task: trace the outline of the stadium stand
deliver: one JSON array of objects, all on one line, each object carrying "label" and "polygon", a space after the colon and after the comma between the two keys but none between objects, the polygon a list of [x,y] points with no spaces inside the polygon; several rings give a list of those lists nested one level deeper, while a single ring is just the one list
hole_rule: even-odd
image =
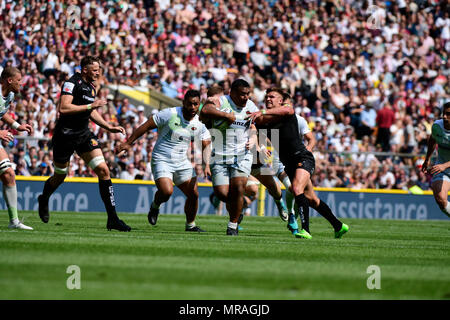
[{"label": "stadium stand", "polygon": [[[266,0],[230,1],[190,0],[120,1],[70,1],[80,9],[80,19],[67,19],[67,6],[63,1],[29,0],[1,0],[0,71],[6,66],[16,66],[24,72],[24,84],[22,94],[11,109],[11,115],[18,121],[33,122],[37,140],[17,136],[9,150],[19,175],[49,175],[52,169],[50,140],[57,116],[56,106],[62,81],[78,70],[80,57],[88,54],[97,55],[102,59],[104,68],[101,96],[109,101],[102,113],[105,119],[124,126],[128,134],[153,113],[149,108],[142,108],[117,94],[110,85],[140,86],[155,90],[171,98],[180,99],[189,88],[199,89],[205,99],[207,88],[216,82],[227,90],[234,79],[242,77],[252,85],[252,100],[261,107],[265,89],[275,84],[284,88],[294,97],[296,112],[305,117],[317,138],[315,186],[333,187],[405,189],[414,184],[424,190],[429,189],[430,177],[419,171],[432,122],[440,116],[440,106],[449,98],[450,48],[450,19],[446,1],[426,0],[359,1],[347,0],[310,1]],[[133,152],[126,157],[116,158],[112,152],[121,135],[108,133],[93,124],[93,129],[103,143],[103,151],[114,177],[152,179],[149,161],[158,132],[149,133],[135,145]],[[76,155],[69,176],[92,176],[92,171]]]}]

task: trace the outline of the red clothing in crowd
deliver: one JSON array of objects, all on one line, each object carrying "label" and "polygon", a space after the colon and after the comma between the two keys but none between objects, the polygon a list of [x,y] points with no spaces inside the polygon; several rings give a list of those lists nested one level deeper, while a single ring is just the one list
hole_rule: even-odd
[{"label": "red clothing in crowd", "polygon": [[379,128],[385,128],[389,129],[394,122],[395,120],[395,114],[391,107],[389,106],[384,106],[383,108],[378,111],[376,121],[378,125]]}]

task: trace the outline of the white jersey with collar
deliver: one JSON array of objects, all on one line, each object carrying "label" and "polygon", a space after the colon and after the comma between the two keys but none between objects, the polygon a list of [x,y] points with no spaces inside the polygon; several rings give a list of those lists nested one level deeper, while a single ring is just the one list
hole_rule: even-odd
[{"label": "white jersey with collar", "polygon": [[259,110],[253,101],[249,100],[243,108],[238,107],[233,101],[229,95],[219,97],[220,105],[219,110],[225,112],[234,113],[236,119],[232,124],[228,125],[225,120],[214,120],[212,124],[211,133],[214,138],[212,146],[213,150],[212,164],[226,163],[230,164],[236,162],[238,162],[248,155],[252,156],[251,152],[245,148],[249,139],[251,122],[245,118],[251,113],[259,111]]},{"label": "white jersey with collar", "polygon": [[199,119],[197,114],[190,122],[184,118],[182,111],[182,107],[175,107],[162,110],[153,116],[153,119],[158,129],[158,138],[155,144],[152,154],[152,162],[160,161],[169,162],[175,164],[184,164],[190,161],[187,155],[187,151],[189,148],[192,140],[196,143],[205,140],[209,140],[211,137],[205,126]]},{"label": "white jersey with collar", "polygon": [[[8,111],[12,102],[14,99],[14,94],[12,91],[5,97],[4,98],[2,94],[0,94],[0,118],[2,118]],[[1,91],[1,86],[0,89]]]}]

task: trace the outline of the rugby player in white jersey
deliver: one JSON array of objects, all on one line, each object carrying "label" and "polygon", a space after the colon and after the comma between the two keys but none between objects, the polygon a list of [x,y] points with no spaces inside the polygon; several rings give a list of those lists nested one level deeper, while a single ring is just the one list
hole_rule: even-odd
[{"label": "rugby player in white jersey", "polygon": [[[441,119],[435,121],[432,126],[432,133],[428,140],[428,147],[426,157],[424,162],[422,165],[422,171],[427,172],[433,175],[431,183],[431,186],[436,202],[443,213],[450,217],[450,204],[448,201],[448,193],[450,189],[450,102],[446,102],[443,107],[443,115]],[[437,159],[433,166],[429,166],[431,156],[438,145],[438,154]]]},{"label": "rugby player in white jersey", "polygon": [[[1,85],[0,106],[0,119],[9,126],[18,131],[25,131],[29,134],[33,134],[33,129],[31,125],[27,124],[20,124],[13,119],[8,113],[11,104],[14,99],[14,95],[20,92],[22,76],[21,72],[19,69],[12,67],[6,67],[2,72],[0,78]],[[17,191],[15,179],[15,173],[8,156],[8,155],[0,143],[0,176],[3,186],[3,196],[7,206],[10,221],[8,228],[14,229],[33,230],[33,228],[25,225],[18,219],[17,206]],[[0,139],[8,143],[14,140],[13,135],[7,130],[0,130]]]},{"label": "rugby player in white jersey", "polygon": [[[243,214],[242,212],[237,223],[240,224],[245,213],[247,215],[251,215],[250,206],[253,201],[256,200],[258,193],[258,187],[261,182],[266,187],[270,195],[274,198],[280,217],[283,221],[287,221],[288,217],[286,206],[282,198],[282,191],[278,184],[273,177],[273,174],[262,174],[261,169],[263,164],[253,163],[251,173],[249,177],[245,188],[244,197]],[[220,98],[224,93],[223,88],[219,86],[214,86],[210,88],[209,87],[207,95],[209,101],[214,102],[215,106],[220,108]],[[210,196],[210,201],[217,210],[221,203],[220,199],[215,196],[213,192]],[[207,127],[211,127],[211,122],[205,119],[199,118],[206,123]],[[252,145],[257,143],[253,141]],[[239,231],[242,228],[238,227]],[[258,150],[259,153],[262,150]]]},{"label": "rugby player in white jersey", "polygon": [[[132,144],[140,137],[150,130],[158,128],[158,138],[152,153],[151,165],[157,189],[156,193],[148,214],[148,220],[151,225],[156,225],[161,204],[168,201],[173,192],[173,183],[187,196],[184,209],[186,216],[186,231],[205,232],[200,227],[196,226],[195,221],[198,208],[198,186],[195,171],[187,153],[192,141],[197,148],[200,143],[203,151],[211,144],[211,137],[204,124],[199,120],[198,111],[200,104],[200,93],[196,90],[190,90],[185,93],[182,107],[168,108],[160,111],[135,130],[125,143],[120,144],[116,150],[117,154],[132,148]],[[209,164],[205,161],[205,176],[210,174]]]},{"label": "rugby player in white jersey", "polygon": [[204,105],[201,111],[201,115],[202,121],[211,121],[211,127],[210,131],[213,138],[212,147],[211,162],[212,182],[215,195],[222,201],[226,203],[226,207],[230,217],[226,233],[227,235],[238,236],[238,220],[243,209],[245,188],[249,177],[253,160],[253,155],[250,149],[252,148],[250,141],[256,136],[256,131],[254,126],[251,121],[246,119],[249,114],[258,111],[256,105],[249,99],[250,91],[250,85],[244,79],[236,79],[231,86],[230,95],[222,96],[219,99],[219,108],[214,101],[208,100]]}]

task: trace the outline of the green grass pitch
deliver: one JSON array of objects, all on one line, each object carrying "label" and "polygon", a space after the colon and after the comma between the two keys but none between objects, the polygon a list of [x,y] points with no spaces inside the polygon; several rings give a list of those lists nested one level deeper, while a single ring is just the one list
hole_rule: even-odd
[{"label": "green grass pitch", "polygon": [[[227,216],[198,216],[197,224],[208,231],[205,235],[184,232],[184,215],[160,215],[157,226],[148,225],[146,214],[119,214],[134,229],[129,233],[106,231],[106,213],[52,213],[48,224],[43,224],[35,212],[25,212],[18,215],[26,217],[25,224],[34,227],[35,231],[9,230],[7,213],[0,212],[0,299],[156,299],[189,300],[194,299],[217,300],[240,299],[251,300],[274,299],[302,300],[307,299],[450,299],[450,221],[399,221],[344,219],[351,231],[339,240],[335,239],[330,225],[322,218],[313,218],[311,222],[312,240],[295,239],[280,219],[273,217],[245,217],[239,237],[225,236]],[[65,273],[69,265],[78,265],[81,271],[81,290],[69,290],[65,285],[71,274]],[[366,271],[371,264],[380,267],[380,289],[368,290],[367,281],[372,274]]]}]

